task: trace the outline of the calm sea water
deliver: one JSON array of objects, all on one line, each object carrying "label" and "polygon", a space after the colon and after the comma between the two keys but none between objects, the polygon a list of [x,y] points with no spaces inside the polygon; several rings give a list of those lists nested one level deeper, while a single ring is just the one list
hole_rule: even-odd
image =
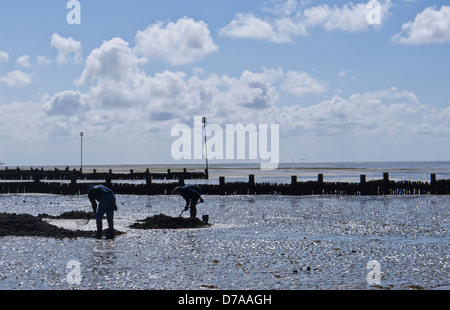
[{"label": "calm sea water", "polygon": [[251,165],[247,164],[237,165],[212,165],[210,169],[211,179],[207,182],[216,182],[219,176],[225,176],[228,181],[247,181],[249,174],[254,174],[256,182],[291,183],[291,176],[297,176],[298,181],[304,181],[317,180],[318,174],[323,174],[325,182],[360,182],[360,175],[366,175],[367,181],[372,180],[383,179],[383,173],[388,171],[390,180],[403,181],[403,180],[414,181],[430,181],[430,174],[436,174],[437,179],[450,179],[450,161],[448,162],[359,162],[337,163],[281,163],[277,169],[264,171],[259,169],[259,165]]},{"label": "calm sea water", "polygon": [[[206,196],[204,204],[199,205],[198,215],[209,214],[211,228],[176,230],[135,230],[127,227],[136,220],[162,213],[177,217],[185,205],[180,196],[141,196],[123,195],[118,197],[119,210],[116,214],[116,228],[127,233],[113,240],[71,239],[60,240],[48,238],[24,237],[0,237],[0,289],[217,289],[221,290],[236,289],[408,289],[412,287],[422,287],[426,289],[449,289],[450,196],[309,196],[301,197],[279,196]],[[429,179],[429,173],[436,173],[438,178],[449,178],[448,163],[422,164],[415,166],[408,165],[359,167],[331,166],[327,163],[320,167],[283,167],[290,182],[290,174],[299,175],[304,171],[304,177],[316,178],[318,173],[323,173],[326,181],[334,171],[336,178],[351,177],[356,173],[373,171],[375,178],[382,178],[382,172],[388,169],[393,180],[395,171],[409,180],[414,177]],[[37,214],[44,213],[57,215],[70,210],[91,210],[86,196],[69,196],[25,194],[21,195],[0,195],[0,212]],[[226,178],[244,178],[256,171],[248,167],[214,170],[216,175],[227,173]],[[51,222],[59,226],[74,229],[95,230],[95,223],[73,220]],[[379,278],[378,286],[374,286],[370,277],[375,271]],[[367,268],[370,261],[378,262],[378,270]],[[267,179],[278,180],[281,176],[265,175]],[[73,279],[75,270],[80,277],[78,282]],[[78,269],[74,269],[70,262],[77,262]]]},{"label": "calm sea water", "polygon": [[[219,177],[224,176],[227,182],[237,182],[248,181],[250,174],[255,175],[255,182],[284,183],[291,183],[291,176],[297,176],[297,181],[306,181],[317,180],[319,174],[324,174],[324,182],[360,182],[360,175],[366,175],[366,181],[383,179],[383,173],[388,171],[390,180],[401,181],[417,181],[430,182],[430,174],[436,174],[437,179],[450,179],[450,161],[443,161],[439,162],[358,162],[330,163],[280,163],[277,170],[261,170],[259,164],[238,163],[222,164],[210,163],[209,168],[209,180],[187,180],[187,183],[210,184],[219,184]],[[201,164],[190,165],[186,164],[168,165],[153,165],[123,165],[101,166],[83,166],[83,172],[92,172],[95,168],[98,172],[110,170],[119,173],[126,173],[132,170],[136,172],[144,172],[147,168],[151,172],[167,172],[167,168],[173,171],[182,171],[184,167],[189,171],[205,171],[205,165]],[[142,183],[146,180],[129,180],[133,183]],[[81,168],[78,166],[69,166],[70,170]],[[153,182],[167,182],[164,180],[153,180]],[[46,169],[54,169],[54,167],[42,167]],[[67,180],[57,182],[71,182]],[[58,169],[66,169],[62,166]],[[9,167],[14,170],[17,167]],[[30,167],[20,167],[26,169]],[[127,182],[122,180],[119,182]]]}]

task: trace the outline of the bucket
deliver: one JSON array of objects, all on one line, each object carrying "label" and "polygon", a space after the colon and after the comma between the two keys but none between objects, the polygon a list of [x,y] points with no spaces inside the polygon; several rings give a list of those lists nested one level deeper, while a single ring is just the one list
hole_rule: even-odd
[{"label": "bucket", "polygon": [[209,220],[209,215],[202,215],[202,221],[206,224],[208,224]]}]

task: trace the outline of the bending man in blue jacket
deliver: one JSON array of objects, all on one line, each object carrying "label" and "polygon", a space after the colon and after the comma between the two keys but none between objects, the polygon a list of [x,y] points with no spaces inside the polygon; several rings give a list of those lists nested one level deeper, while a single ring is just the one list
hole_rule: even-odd
[{"label": "bending man in blue jacket", "polygon": [[185,186],[177,187],[174,189],[174,193],[177,194],[181,195],[186,201],[186,205],[183,211],[183,212],[188,210],[189,208],[190,210],[190,217],[195,219],[197,212],[196,206],[198,202],[203,203],[204,201],[201,197],[201,191],[199,187],[194,185],[183,185]]},{"label": "bending man in blue jacket", "polygon": [[[94,237],[101,240],[102,234],[102,219],[106,212],[106,214],[108,225],[108,230],[106,234],[107,239],[114,239],[114,225],[113,223],[114,211],[117,211],[116,200],[115,194],[112,190],[107,187],[103,185],[90,185],[87,191],[89,199],[92,205],[92,209],[96,215],[97,232]],[[97,206],[97,201],[99,202],[98,207]]]}]

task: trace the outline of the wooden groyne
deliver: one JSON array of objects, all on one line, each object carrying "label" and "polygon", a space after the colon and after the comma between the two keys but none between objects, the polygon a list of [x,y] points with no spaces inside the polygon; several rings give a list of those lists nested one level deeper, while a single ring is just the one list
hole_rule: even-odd
[{"label": "wooden groyne", "polygon": [[[176,172],[169,169],[165,172],[150,172],[150,168],[143,172],[136,172],[132,169],[127,172],[114,172],[110,168],[108,172],[98,172],[95,168],[92,173],[87,173],[80,170],[67,168],[63,169],[55,168],[51,170],[40,168],[21,169],[18,167],[14,169],[7,168],[0,170],[0,194],[11,193],[41,193],[71,195],[83,194],[89,184],[104,184],[121,194],[134,194],[161,195],[168,194],[173,188],[173,182],[163,183],[153,183],[152,180],[174,180],[177,184],[185,180],[196,179],[208,179],[208,171],[200,172],[191,172],[184,168],[183,171]],[[127,183],[124,181],[138,181],[145,180],[145,186],[142,184],[133,184]]]},{"label": "wooden groyne", "polygon": [[430,182],[412,181],[395,181],[389,180],[389,173],[383,173],[383,179],[367,181],[365,175],[360,175],[360,182],[356,183],[348,182],[324,182],[322,173],[318,175],[317,181],[298,182],[296,176],[291,176],[291,184],[257,183],[254,182],[254,176],[250,175],[248,182],[234,183],[226,183],[222,176],[218,186],[210,185],[205,185],[201,186],[203,193],[222,195],[303,195],[415,195],[450,194],[450,180],[436,180],[436,175],[432,173]]},{"label": "wooden groyne", "polygon": [[198,179],[208,179],[208,171],[202,172],[188,172],[185,167],[182,172],[175,172],[168,168],[166,172],[151,172],[148,167],[145,172],[136,172],[132,169],[125,173],[123,172],[114,172],[110,168],[108,172],[97,172],[96,168],[90,173],[83,172],[81,169],[69,169],[69,167],[62,169],[55,168],[51,169],[38,168],[22,169],[18,167],[14,169],[6,167],[0,170],[0,180],[31,180],[35,181],[48,180],[112,180],[144,180],[148,178],[160,180]]},{"label": "wooden groyne", "polygon": [[[71,170],[67,168],[63,170],[48,170],[38,169],[22,170],[18,168],[0,170],[0,194],[17,193],[40,193],[70,195],[84,194],[88,184],[105,184],[118,194],[141,195],[172,195],[174,187],[185,184],[185,180],[208,179],[208,171],[202,172],[189,172],[185,169],[181,172],[171,172],[169,168],[166,173],[151,173],[148,168],[145,172],[135,172],[131,170],[127,173],[101,172],[84,173],[79,170]],[[430,174],[430,182],[416,181],[394,181],[389,179],[389,173],[385,172],[382,179],[366,181],[366,175],[360,175],[360,182],[325,182],[323,174],[318,174],[317,180],[298,182],[296,176],[291,176],[291,183],[256,183],[254,175],[249,175],[248,182],[226,182],[224,177],[219,177],[219,184],[204,184],[200,185],[203,195],[210,195],[446,195],[450,194],[450,180],[436,180],[436,174]],[[124,181],[143,180],[139,184]],[[164,182],[153,182],[153,180],[169,180]]]}]

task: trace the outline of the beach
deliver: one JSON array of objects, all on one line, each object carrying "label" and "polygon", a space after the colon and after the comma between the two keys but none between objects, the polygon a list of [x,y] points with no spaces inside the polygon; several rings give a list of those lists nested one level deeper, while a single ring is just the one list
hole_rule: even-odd
[{"label": "beach", "polygon": [[[125,232],[113,240],[96,240],[89,238],[56,238],[7,236],[0,238],[0,289],[88,289],[229,290],[233,289],[280,290],[353,289],[359,290],[406,289],[449,289],[450,196],[325,196],[319,195],[300,197],[269,195],[205,196],[205,203],[198,206],[198,215],[208,214],[211,226],[206,228],[137,230],[130,227],[135,221],[159,214],[177,217],[185,204],[180,196],[147,196],[119,195],[118,200],[119,211],[115,214],[116,229]],[[69,196],[38,194],[0,194],[0,212],[37,215],[41,213],[56,215],[70,211],[91,211],[86,196]],[[95,223],[76,220],[50,220],[49,223],[69,229],[95,230]],[[68,264],[75,261],[78,265],[79,281],[70,281],[73,269]],[[374,261],[378,263],[377,270],[367,264]]]}]

